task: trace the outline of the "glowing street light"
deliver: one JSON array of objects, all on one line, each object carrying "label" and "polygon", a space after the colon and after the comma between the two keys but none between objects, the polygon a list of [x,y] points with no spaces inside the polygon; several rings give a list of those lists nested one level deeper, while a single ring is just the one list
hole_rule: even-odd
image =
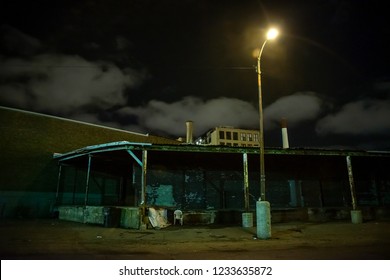
[{"label": "glowing street light", "polygon": [[271,236],[271,223],[270,204],[266,201],[265,196],[265,191],[266,187],[265,182],[264,152],[264,124],[263,111],[262,98],[261,75],[261,70],[260,65],[262,53],[266,44],[268,40],[272,40],[278,36],[278,30],[272,27],[267,33],[266,38],[259,52],[257,59],[258,88],[259,102],[259,120],[260,124],[259,135],[259,144],[260,152],[259,150],[260,160],[260,197],[256,204],[257,233],[257,237],[261,239],[269,239]]},{"label": "glowing street light", "polygon": [[267,36],[267,40],[271,40],[276,38],[279,34],[279,31],[275,28],[271,28],[267,33],[266,38]]}]

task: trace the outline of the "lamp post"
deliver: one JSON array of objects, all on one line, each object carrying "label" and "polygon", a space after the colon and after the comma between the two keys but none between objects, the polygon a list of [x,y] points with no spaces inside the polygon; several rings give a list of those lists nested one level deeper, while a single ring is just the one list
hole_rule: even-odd
[{"label": "lamp post", "polygon": [[259,140],[260,172],[260,197],[256,204],[257,235],[258,238],[263,239],[269,239],[271,236],[271,223],[270,204],[266,201],[265,194],[266,185],[265,184],[265,178],[264,155],[264,124],[263,111],[262,98],[261,75],[261,70],[260,66],[261,58],[264,48],[268,40],[271,40],[277,37],[278,33],[277,29],[271,28],[267,33],[266,39],[263,44],[259,52],[257,59],[257,66],[258,84],[259,106],[259,121],[260,125],[259,132]]}]

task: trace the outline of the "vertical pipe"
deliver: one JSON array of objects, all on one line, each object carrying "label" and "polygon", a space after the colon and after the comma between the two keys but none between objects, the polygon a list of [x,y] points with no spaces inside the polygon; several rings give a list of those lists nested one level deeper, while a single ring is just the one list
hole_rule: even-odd
[{"label": "vertical pipe", "polygon": [[348,171],[349,183],[351,195],[352,201],[352,209],[355,210],[356,210],[357,206],[356,200],[356,195],[354,182],[352,166],[351,162],[351,158],[348,154],[348,156],[346,156],[347,167]]},{"label": "vertical pipe", "polygon": [[87,206],[88,198],[88,192],[90,177],[91,165],[91,161],[92,157],[90,154],[88,157],[88,164],[87,175],[86,182],[85,197],[84,206]]},{"label": "vertical pipe", "polygon": [[247,153],[243,153],[243,165],[244,183],[244,197],[245,207],[245,211],[249,211],[249,188],[248,169],[248,158]]}]

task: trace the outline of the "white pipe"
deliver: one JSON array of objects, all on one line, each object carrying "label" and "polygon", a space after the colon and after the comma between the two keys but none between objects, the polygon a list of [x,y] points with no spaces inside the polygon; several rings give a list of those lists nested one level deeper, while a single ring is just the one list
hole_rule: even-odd
[{"label": "white pipe", "polygon": [[283,149],[288,149],[289,147],[289,143],[287,127],[287,120],[283,118],[281,121],[281,127],[282,137],[282,141]]},{"label": "white pipe", "polygon": [[193,122],[191,121],[186,121],[186,126],[187,130],[186,137],[186,143],[191,144],[193,143]]}]

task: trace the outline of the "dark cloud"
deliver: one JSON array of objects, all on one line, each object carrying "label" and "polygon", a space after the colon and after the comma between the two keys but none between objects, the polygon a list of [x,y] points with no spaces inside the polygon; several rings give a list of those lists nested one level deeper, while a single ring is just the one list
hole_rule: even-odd
[{"label": "dark cloud", "polygon": [[[99,109],[106,109],[116,105],[125,105],[126,99],[123,91],[127,88],[132,87],[139,83],[139,77],[134,75],[128,74],[111,63],[103,62],[90,62],[78,56],[46,54],[35,56],[29,59],[2,59],[0,63],[0,78],[4,81],[0,87],[1,101],[4,103],[27,109],[50,112],[51,113],[65,115],[71,115],[76,112],[81,108],[91,105]],[[30,77],[24,81],[21,77]]]},{"label": "dark cloud", "polygon": [[3,52],[10,55],[14,55],[29,56],[34,54],[38,52],[42,49],[42,45],[40,41],[33,37],[28,35],[13,27],[8,25],[0,25],[0,47]]},{"label": "dark cloud", "polygon": [[102,0],[58,2],[39,0],[22,5],[23,0],[7,1],[0,12],[0,104],[140,132],[178,137],[183,135],[186,120],[194,120],[195,134],[199,135],[212,128],[221,125],[255,129],[259,128],[257,89],[257,76],[253,66],[257,61],[252,52],[261,46],[265,29],[272,23],[281,27],[281,36],[276,41],[268,43],[262,57],[262,74],[266,139],[270,144],[279,141],[271,139],[276,133],[280,119],[286,117],[297,146],[335,147],[349,143],[353,147],[388,147],[389,137],[389,73],[387,64],[389,44],[383,39],[389,36],[388,18],[383,7],[376,2],[367,4],[363,1],[213,1],[203,0],[135,1],[121,0],[109,2]]}]

